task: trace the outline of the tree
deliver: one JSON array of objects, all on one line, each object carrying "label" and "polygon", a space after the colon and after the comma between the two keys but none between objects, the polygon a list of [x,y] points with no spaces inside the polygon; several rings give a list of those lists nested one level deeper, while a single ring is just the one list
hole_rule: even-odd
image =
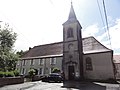
[{"label": "tree", "polygon": [[20,57],[21,57],[28,51],[24,51],[22,50],[15,53]]},{"label": "tree", "polygon": [[13,32],[11,28],[10,28],[8,24],[4,24],[6,25],[2,28],[0,28],[0,70],[5,71],[7,71],[14,70],[16,65],[16,61],[18,60],[18,57],[13,50],[14,49],[12,49],[14,44],[16,40],[17,34]]},{"label": "tree", "polygon": [[32,67],[28,72],[31,78],[35,75],[35,71]]},{"label": "tree", "polygon": [[4,28],[2,28],[4,29],[0,28],[0,48],[3,52],[7,52],[11,51],[12,48],[16,40],[17,34],[13,32],[11,28],[10,29],[8,24],[5,24]]}]

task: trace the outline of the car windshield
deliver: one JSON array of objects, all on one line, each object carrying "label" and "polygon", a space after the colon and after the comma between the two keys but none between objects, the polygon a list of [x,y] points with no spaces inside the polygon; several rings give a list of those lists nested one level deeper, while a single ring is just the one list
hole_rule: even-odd
[{"label": "car windshield", "polygon": [[59,77],[61,75],[54,73],[50,74],[51,77]]}]

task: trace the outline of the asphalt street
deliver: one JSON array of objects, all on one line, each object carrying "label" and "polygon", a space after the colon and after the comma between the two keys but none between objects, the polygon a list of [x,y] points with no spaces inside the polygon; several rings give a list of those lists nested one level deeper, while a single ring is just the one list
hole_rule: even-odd
[{"label": "asphalt street", "polygon": [[38,81],[36,82],[26,82],[22,84],[8,85],[0,88],[0,90],[120,90],[120,85],[118,84],[112,84],[104,83],[92,82],[94,83],[88,82],[75,82],[75,81],[60,83],[50,83]]}]

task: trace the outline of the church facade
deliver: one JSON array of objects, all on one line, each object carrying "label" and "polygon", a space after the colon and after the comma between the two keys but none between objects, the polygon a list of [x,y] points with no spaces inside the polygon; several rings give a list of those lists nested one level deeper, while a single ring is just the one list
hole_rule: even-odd
[{"label": "church facade", "polygon": [[92,36],[90,37],[82,38],[82,33],[81,31],[82,27],[76,17],[72,4],[71,3],[71,7],[68,19],[64,24],[63,22],[63,42],[60,42],[42,45],[36,46],[32,48],[28,51],[25,54],[18,62],[16,67],[19,71],[20,69],[21,74],[27,75],[30,68],[33,68],[38,70],[38,75],[46,75],[50,73],[51,73],[52,69],[56,68],[60,69],[60,71],[64,73],[64,76],[66,80],[84,79],[101,80],[114,79],[115,77],[114,67],[113,58],[113,51],[110,49],[109,49],[103,45],[97,40],[93,37]]}]

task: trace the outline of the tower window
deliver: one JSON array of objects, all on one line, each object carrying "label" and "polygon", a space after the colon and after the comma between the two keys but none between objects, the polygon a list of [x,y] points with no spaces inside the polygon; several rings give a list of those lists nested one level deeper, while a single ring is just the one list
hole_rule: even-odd
[{"label": "tower window", "polygon": [[67,32],[67,38],[73,37],[73,29],[71,28],[69,28]]},{"label": "tower window", "polygon": [[92,61],[90,57],[87,57],[86,60],[86,70],[93,70],[92,65]]}]

